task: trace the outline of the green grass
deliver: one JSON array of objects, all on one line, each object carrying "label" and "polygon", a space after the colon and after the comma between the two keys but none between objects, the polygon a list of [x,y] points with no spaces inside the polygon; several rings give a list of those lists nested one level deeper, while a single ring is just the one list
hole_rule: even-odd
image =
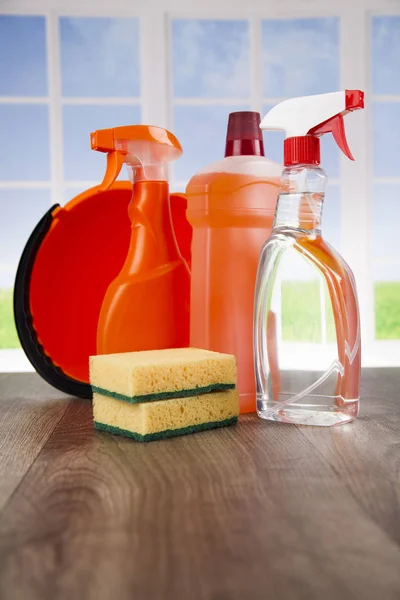
[{"label": "green grass", "polygon": [[[282,282],[282,319],[283,325],[282,338],[287,341],[298,341],[319,342],[321,338],[320,307],[318,282]],[[376,328],[376,339],[400,339],[400,282],[380,282],[375,284]],[[13,295],[11,289],[0,289],[0,348],[19,348],[20,346],[13,319]],[[328,293],[325,289],[325,305],[327,309],[326,319],[327,329],[326,334],[329,341],[335,341],[335,332],[333,316],[330,306]]]},{"label": "green grass", "polygon": [[[282,321],[283,325],[282,338],[286,341],[300,341],[317,342],[321,341],[321,334],[319,294],[319,285],[317,281],[300,282],[282,282]],[[400,282],[378,282],[374,284],[375,302],[375,334],[377,340],[400,339]],[[326,325],[326,336],[328,341],[335,341],[335,328],[333,314],[327,289],[325,289]]]},{"label": "green grass", "polygon": [[375,306],[376,310],[375,319],[376,339],[400,339],[400,282],[381,282],[375,284]]},{"label": "green grass", "polygon": [[281,289],[282,313],[282,340],[290,341],[317,342],[321,340],[321,316],[319,294],[319,281],[300,281],[296,282],[288,281],[283,281]]},{"label": "green grass", "polygon": [[[297,282],[283,282],[281,294],[282,300],[282,339],[285,341],[321,342],[322,334],[320,292],[319,281],[299,281]],[[331,342],[335,342],[335,327],[332,307],[330,302],[328,290],[326,286],[324,290],[325,300],[326,339]]]},{"label": "green grass", "polygon": [[0,348],[19,348],[20,345],[14,322],[13,313],[13,291],[9,289],[0,289]]}]

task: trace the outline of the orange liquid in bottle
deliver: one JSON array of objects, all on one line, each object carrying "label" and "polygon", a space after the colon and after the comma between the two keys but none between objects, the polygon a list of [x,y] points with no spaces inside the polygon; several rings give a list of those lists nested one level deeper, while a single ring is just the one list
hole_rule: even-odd
[{"label": "orange liquid in bottle", "polygon": [[[241,414],[256,411],[256,397],[252,343],[254,293],[258,261],[262,246],[270,235],[279,188],[280,167],[264,157],[234,157],[238,165],[245,161],[255,160],[261,167],[257,171],[265,175],[214,171],[195,175],[189,183],[186,190],[188,205],[187,217],[193,227],[190,320],[190,346],[236,355]],[[267,169],[273,173],[273,177],[265,176]]]},{"label": "orange liquid in bottle", "polygon": [[[334,319],[339,360],[344,369],[343,375],[339,373],[336,394],[338,398],[338,404],[358,397],[361,371],[361,349],[359,313],[356,286],[353,273],[342,257],[319,235],[314,238],[306,236],[298,238],[296,244],[298,251],[320,270],[326,282],[331,302]],[[316,225],[314,213],[315,208],[312,199],[318,205],[320,200],[317,193],[314,198],[309,196],[307,201],[303,199],[300,209],[300,226],[304,229],[314,229]]]},{"label": "orange liquid in bottle", "polygon": [[338,379],[336,393],[338,406],[359,396],[359,385],[361,370],[361,352],[359,315],[356,288],[353,274],[341,256],[319,236],[311,240],[305,237],[297,240],[296,246],[299,252],[307,257],[309,261],[321,271],[325,279],[331,300],[335,326],[339,361],[343,366],[344,370],[343,374],[338,373]]}]

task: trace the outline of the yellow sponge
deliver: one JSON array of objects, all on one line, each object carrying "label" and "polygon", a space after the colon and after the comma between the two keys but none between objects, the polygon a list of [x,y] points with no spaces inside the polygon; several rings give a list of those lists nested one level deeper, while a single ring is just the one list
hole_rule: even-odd
[{"label": "yellow sponge", "polygon": [[236,364],[234,356],[195,348],[157,350],[94,356],[90,357],[90,380],[93,391],[105,395],[132,403],[191,396],[216,390],[234,389],[236,382]]},{"label": "yellow sponge", "polygon": [[93,396],[94,425],[96,429],[131,437],[139,441],[148,441],[190,433],[236,423],[239,415],[239,402],[237,390],[228,391],[215,392],[183,398],[171,399],[167,401],[157,401],[144,403],[132,404],[96,393]]}]

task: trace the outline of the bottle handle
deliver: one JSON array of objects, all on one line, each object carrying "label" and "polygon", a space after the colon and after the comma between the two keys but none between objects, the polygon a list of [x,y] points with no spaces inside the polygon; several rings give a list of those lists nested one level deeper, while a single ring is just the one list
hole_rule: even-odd
[{"label": "bottle handle", "polygon": [[188,201],[187,196],[182,193],[176,193],[172,192],[170,195],[170,207],[172,224],[177,244],[181,254],[188,266],[189,270],[191,269],[191,248],[193,229],[186,216]]},{"label": "bottle handle", "polygon": [[[254,362],[257,387],[264,397],[266,390],[264,389],[265,381],[269,378],[265,368],[267,363],[269,367],[269,373],[272,385],[271,390],[274,401],[279,400],[279,395],[281,391],[281,384],[278,355],[277,332],[277,322],[276,313],[272,310],[268,310],[268,294],[274,285],[276,276],[276,266],[281,253],[281,249],[275,248],[271,251],[274,253],[265,259],[265,253],[268,252],[268,243],[263,249],[260,256],[256,285],[256,291],[254,311],[254,329],[253,333],[254,345]],[[262,265],[267,263],[269,266],[268,272],[263,272]]]},{"label": "bottle handle", "polygon": [[[341,366],[339,370],[336,390],[337,402],[340,406],[343,402],[354,400],[357,394],[360,370],[360,329],[357,298],[355,287],[354,276],[341,257],[336,255],[328,244],[322,240],[317,248],[313,241],[297,242],[296,246],[299,252],[305,256],[318,270],[326,281],[333,312],[338,350],[338,358]],[[358,377],[348,376],[350,368],[352,368],[354,361],[358,361]],[[321,258],[321,250],[325,256]],[[326,265],[325,270],[321,265]]]},{"label": "bottle handle", "polygon": [[279,399],[279,395],[281,391],[281,384],[278,359],[277,336],[277,325],[275,312],[269,310],[267,318],[267,352],[271,378],[272,382],[272,390],[273,400],[277,402]]}]

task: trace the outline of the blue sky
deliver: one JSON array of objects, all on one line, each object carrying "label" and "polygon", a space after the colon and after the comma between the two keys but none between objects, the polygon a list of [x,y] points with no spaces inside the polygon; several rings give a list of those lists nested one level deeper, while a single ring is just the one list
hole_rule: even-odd
[{"label": "blue sky", "polygon": [[[141,122],[141,113],[140,106],[135,105],[121,106],[77,106],[64,106],[62,112],[63,122],[64,176],[66,180],[101,180],[104,174],[106,163],[106,154],[90,150],[89,137],[90,132],[99,129]],[[125,173],[123,178],[127,178]]]},{"label": "blue sky", "polygon": [[139,33],[139,23],[137,19],[90,18],[77,18],[61,17],[60,22],[62,93],[65,97],[127,97],[140,96]]},{"label": "blue sky", "polygon": [[267,20],[262,23],[263,69],[263,91],[264,97],[290,97],[335,91],[340,88],[339,65],[339,20],[333,17],[326,18],[279,20]]},{"label": "blue sky", "polygon": [[[0,95],[19,96],[29,95],[34,96],[46,96],[48,92],[46,61],[45,20],[41,17],[32,16],[28,17],[1,15],[0,22]],[[10,55],[9,48],[14,49]]]},{"label": "blue sky", "polygon": [[372,44],[371,61],[371,68],[372,90],[374,94],[400,94],[400,80],[399,76],[400,70],[400,16],[377,16],[373,18],[371,25],[371,40]]},{"label": "blue sky", "polygon": [[249,109],[249,105],[237,104],[228,106],[175,106],[173,111],[174,131],[181,143],[184,150],[182,157],[174,165],[174,178],[180,180],[187,180],[201,168],[224,157],[228,113],[233,111]]},{"label": "blue sky", "polygon": [[384,280],[395,280],[400,281],[399,229],[398,225],[400,213],[400,185],[392,184],[380,184],[373,185],[372,195],[373,199],[373,210],[372,214],[373,228],[373,272],[375,279]]},{"label": "blue sky", "polygon": [[[171,30],[172,54],[170,80],[174,99],[231,98],[230,106],[172,106],[172,126],[184,149],[184,155],[176,165],[174,178],[186,180],[197,170],[223,155],[227,116],[230,111],[252,108],[246,101],[250,94],[250,42],[248,21],[175,19]],[[77,18],[64,17],[60,19],[61,63],[61,89],[64,97],[136,97],[140,95],[139,26],[137,19]],[[265,97],[277,97],[325,92],[339,89],[339,23],[337,18],[266,20],[262,25],[262,80],[260,84]],[[50,142],[48,109],[46,105],[0,104],[0,129],[3,141],[0,147],[0,180],[50,181]],[[25,17],[0,16],[0,96],[27,96],[42,97],[48,94],[44,18],[35,16]],[[63,136],[63,159],[65,178],[73,181],[101,179],[105,157],[90,150],[88,133],[93,129],[141,121],[140,106],[64,106],[62,114]],[[23,243],[35,221],[41,216],[50,202],[48,190],[4,190],[1,194],[0,264],[15,264]],[[400,261],[394,260],[397,223],[400,217],[400,185],[378,185],[373,189],[373,261],[375,278],[400,280]],[[400,94],[400,17],[374,17],[371,27],[371,80],[374,94]],[[372,115],[372,172],[375,177],[400,177],[400,103],[374,101]],[[339,204],[340,189],[330,186],[326,203],[324,223],[327,238],[338,240]],[[338,152],[332,140],[323,140],[322,152],[323,164],[332,179],[340,176]],[[278,132],[265,135],[266,153],[271,158],[281,162],[283,137]],[[12,277],[5,280],[0,267],[0,285],[11,285]],[[71,194],[81,190],[67,186]],[[11,45],[14,53],[7,52]]]},{"label": "blue sky", "polygon": [[172,66],[173,93],[175,97],[188,98],[198,97],[205,98],[209,97],[218,98],[247,98],[250,94],[249,41],[249,26],[247,21],[215,20],[180,19],[172,22]]},{"label": "blue sky", "polygon": [[372,155],[373,175],[376,177],[395,177],[400,175],[400,102],[372,102]]},{"label": "blue sky", "polygon": [[15,268],[28,238],[39,220],[51,206],[50,190],[46,189],[20,190],[12,189],[8,190],[0,189],[0,287],[12,287],[15,274]]},{"label": "blue sky", "polygon": [[50,179],[50,160],[48,108],[44,105],[5,104],[0,106],[0,130],[2,137],[2,142],[0,146],[0,180],[6,180],[37,181]]}]

